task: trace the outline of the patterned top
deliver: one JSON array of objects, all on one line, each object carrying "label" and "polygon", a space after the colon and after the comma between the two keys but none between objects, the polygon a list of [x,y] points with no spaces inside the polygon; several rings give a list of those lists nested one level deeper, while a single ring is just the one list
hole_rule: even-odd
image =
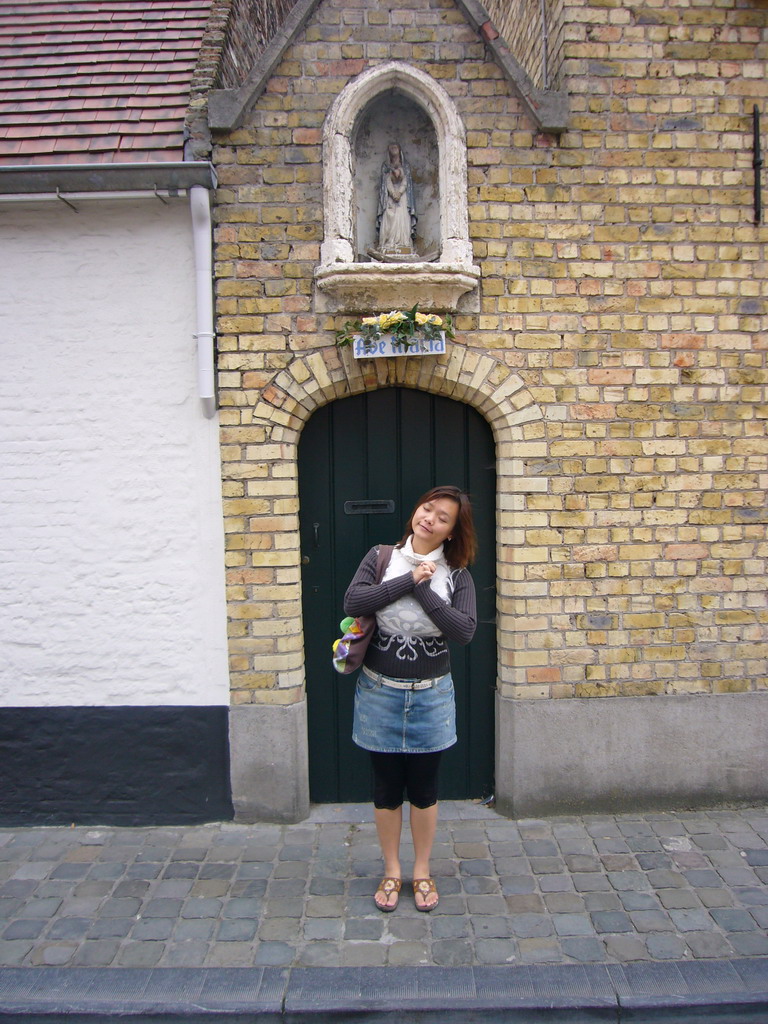
[{"label": "patterned top", "polygon": [[[395,549],[381,584],[375,583],[378,548],[372,548],[362,561],[346,592],[343,608],[348,615],[376,615],[377,627],[365,657],[365,665],[374,671],[394,678],[417,679],[441,676],[451,670],[447,641],[465,645],[472,639],[476,626],[476,609],[474,583],[468,569],[450,569],[442,555],[442,546],[426,556],[416,555],[408,543],[401,549]],[[439,567],[435,576],[416,585],[412,577],[413,566],[423,559],[435,561]]]}]

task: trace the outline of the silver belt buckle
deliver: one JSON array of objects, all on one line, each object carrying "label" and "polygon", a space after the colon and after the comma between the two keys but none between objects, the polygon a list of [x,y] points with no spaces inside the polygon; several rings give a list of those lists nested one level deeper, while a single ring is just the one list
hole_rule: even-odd
[{"label": "silver belt buckle", "polygon": [[375,673],[366,668],[367,673],[382,685],[401,690],[414,691],[430,688],[434,686],[435,678],[420,680],[416,679],[411,682],[407,682],[403,680],[397,680],[391,677],[388,677],[381,673]]},{"label": "silver belt buckle", "polygon": [[415,680],[411,685],[411,691],[420,690],[434,687],[435,679],[433,676],[433,678],[421,680]]}]

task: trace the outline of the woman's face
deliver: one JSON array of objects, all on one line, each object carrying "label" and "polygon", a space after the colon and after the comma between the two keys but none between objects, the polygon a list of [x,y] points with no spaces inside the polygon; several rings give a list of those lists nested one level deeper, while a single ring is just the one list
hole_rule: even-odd
[{"label": "woman's face", "polygon": [[459,509],[459,503],[449,498],[438,498],[432,501],[428,501],[418,507],[413,515],[411,523],[413,535],[412,549],[419,554],[427,554],[435,549],[451,536],[457,521]]}]

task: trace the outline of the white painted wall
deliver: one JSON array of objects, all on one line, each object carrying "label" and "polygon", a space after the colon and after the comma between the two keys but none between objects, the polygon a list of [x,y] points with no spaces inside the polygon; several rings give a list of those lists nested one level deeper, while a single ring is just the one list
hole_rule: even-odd
[{"label": "white painted wall", "polygon": [[205,419],[196,391],[195,306],[191,218],[187,199],[165,205],[153,200],[79,201],[77,214],[60,203],[0,205],[0,658],[0,706],[228,705],[223,539],[217,418]]}]

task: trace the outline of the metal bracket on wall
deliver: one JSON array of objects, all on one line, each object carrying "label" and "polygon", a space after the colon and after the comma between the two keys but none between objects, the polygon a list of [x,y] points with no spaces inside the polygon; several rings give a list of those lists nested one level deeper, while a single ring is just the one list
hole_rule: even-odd
[{"label": "metal bracket on wall", "polygon": [[760,224],[762,212],[761,191],[762,167],[763,163],[761,152],[760,131],[760,113],[757,105],[753,105],[753,158],[754,180],[753,186],[754,204],[754,220],[755,224]]}]

